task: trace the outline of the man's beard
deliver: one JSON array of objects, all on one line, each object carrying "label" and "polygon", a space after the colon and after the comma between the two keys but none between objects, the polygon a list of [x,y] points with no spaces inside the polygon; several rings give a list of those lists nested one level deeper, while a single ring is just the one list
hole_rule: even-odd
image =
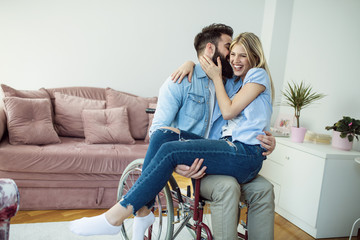
[{"label": "man's beard", "polygon": [[234,73],[233,74],[233,70],[228,60],[216,49],[212,60],[217,66],[217,57],[220,57],[222,68],[222,76],[226,78],[232,78]]}]

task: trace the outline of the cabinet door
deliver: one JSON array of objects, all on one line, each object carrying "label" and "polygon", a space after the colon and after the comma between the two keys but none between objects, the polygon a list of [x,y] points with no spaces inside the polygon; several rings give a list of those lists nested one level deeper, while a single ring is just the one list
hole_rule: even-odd
[{"label": "cabinet door", "polygon": [[279,202],[279,206],[290,213],[306,222],[315,228],[319,204],[323,175],[324,171],[325,159],[298,150],[284,145],[279,145],[279,149],[284,164],[282,170],[281,190]]}]

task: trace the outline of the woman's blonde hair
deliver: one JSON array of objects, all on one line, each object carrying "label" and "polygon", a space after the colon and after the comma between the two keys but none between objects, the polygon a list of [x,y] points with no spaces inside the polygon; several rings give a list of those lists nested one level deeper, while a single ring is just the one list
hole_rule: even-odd
[{"label": "woman's blonde hair", "polygon": [[251,68],[264,68],[267,73],[270,79],[271,90],[272,102],[274,99],[274,95],[275,95],[273,83],[269,68],[268,67],[267,62],[265,58],[264,53],[260,39],[254,34],[249,32],[244,32],[237,36],[232,42],[230,46],[230,51],[234,46],[234,45],[238,44],[242,45],[245,50],[247,54],[248,60]]}]

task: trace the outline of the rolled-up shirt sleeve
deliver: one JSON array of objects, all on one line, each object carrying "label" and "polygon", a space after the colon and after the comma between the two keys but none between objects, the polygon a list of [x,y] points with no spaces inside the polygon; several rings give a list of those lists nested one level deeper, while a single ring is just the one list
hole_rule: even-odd
[{"label": "rolled-up shirt sleeve", "polygon": [[177,115],[182,104],[182,100],[183,88],[182,84],[173,83],[170,77],[163,83],[159,91],[158,101],[153,121],[149,131],[149,135],[151,138],[152,133],[161,127],[167,126],[171,126],[172,123],[175,119]]}]

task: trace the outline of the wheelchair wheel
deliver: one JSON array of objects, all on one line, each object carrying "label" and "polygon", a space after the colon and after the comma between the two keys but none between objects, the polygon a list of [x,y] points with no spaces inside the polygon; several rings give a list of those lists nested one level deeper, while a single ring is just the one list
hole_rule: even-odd
[{"label": "wheelchair wheel", "polygon": [[[152,226],[151,236],[149,236],[149,231],[146,231],[145,235],[145,239],[159,240],[162,239],[168,240],[172,239],[173,234],[173,230],[174,212],[173,203],[169,187],[167,184],[160,193],[156,197],[154,208],[154,214],[156,218],[155,222]],[[134,184],[140,175],[144,159],[137,159],[130,163],[126,168],[123,173],[119,182],[117,198],[117,201],[120,201],[121,199],[129,190]],[[125,240],[131,240],[132,236],[132,230],[133,220],[134,219],[130,218],[125,220],[122,226],[121,234]]]}]

